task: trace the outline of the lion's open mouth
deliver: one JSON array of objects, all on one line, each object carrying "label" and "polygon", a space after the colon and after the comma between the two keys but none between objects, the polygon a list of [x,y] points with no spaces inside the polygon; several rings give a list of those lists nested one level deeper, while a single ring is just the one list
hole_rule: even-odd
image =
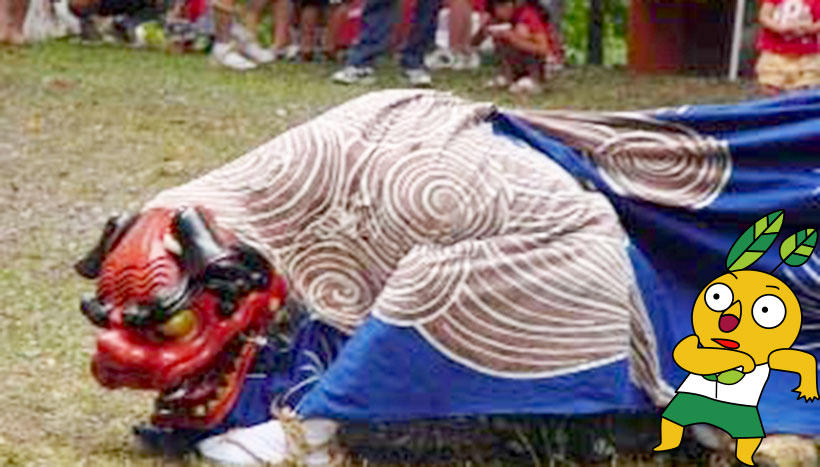
[{"label": "lion's open mouth", "polygon": [[242,384],[256,354],[258,333],[249,338],[249,334],[242,334],[234,338],[214,359],[210,366],[187,377],[179,384],[162,392],[155,401],[155,410],[152,420],[155,425],[179,428],[210,428],[221,422],[234,405],[241,391]]}]

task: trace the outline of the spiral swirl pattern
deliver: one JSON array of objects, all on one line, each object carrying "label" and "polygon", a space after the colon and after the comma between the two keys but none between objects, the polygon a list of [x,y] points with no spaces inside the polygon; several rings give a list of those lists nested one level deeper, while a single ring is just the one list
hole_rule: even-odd
[{"label": "spiral swirl pattern", "polygon": [[[580,371],[623,359],[632,360],[634,379],[659,401],[667,388],[660,377],[652,327],[641,302],[625,247],[627,237],[605,196],[585,190],[576,180],[544,155],[495,133],[486,118],[495,111],[491,105],[470,103],[433,91],[384,91],[353,100],[283,134],[231,164],[180,187],[163,192],[146,207],[204,204],[220,225],[267,254],[275,266],[289,278],[292,292],[326,322],[351,334],[371,315],[394,325],[413,327],[432,345],[453,360],[483,373],[512,378],[544,377]],[[632,164],[621,149],[606,171],[616,178]],[[629,155],[640,141],[631,137],[601,146],[603,155],[627,146]],[[651,163],[648,172],[679,173],[678,162],[665,160]],[[640,194],[648,175],[629,179],[630,189]],[[672,197],[702,191],[700,182],[693,188],[680,188]],[[646,188],[653,197],[663,190]]]},{"label": "spiral swirl pattern", "polygon": [[617,193],[669,206],[681,206],[698,209],[710,204],[723,190],[731,173],[731,158],[726,143],[709,136],[703,136],[684,126],[661,121],[640,113],[592,114],[566,112],[524,111],[519,113],[521,117],[555,134],[569,145],[585,152],[598,168],[600,174]]}]

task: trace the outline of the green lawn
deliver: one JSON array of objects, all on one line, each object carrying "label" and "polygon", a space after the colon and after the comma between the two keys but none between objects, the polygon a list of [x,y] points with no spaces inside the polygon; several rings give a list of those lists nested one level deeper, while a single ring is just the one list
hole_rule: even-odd
[{"label": "green lawn", "polygon": [[[60,42],[28,48],[0,48],[0,317],[0,465],[155,465],[163,461],[133,452],[129,427],[149,414],[152,396],[128,391],[111,392],[96,386],[87,369],[93,346],[93,331],[78,311],[78,296],[93,287],[73,274],[70,266],[96,239],[102,225],[112,211],[136,209],[160,189],[180,183],[228,161],[294,125],[311,118],[324,109],[375,88],[338,87],[328,82],[331,66],[280,64],[244,75],[212,67],[204,56],[177,56],[112,47],[84,47]],[[445,73],[436,76],[438,87],[469,98],[494,101],[501,105],[544,108],[629,109],[711,102],[732,102],[750,95],[751,84],[730,84],[719,80],[685,77],[637,77],[620,70],[577,69],[565,72],[543,95],[516,102],[508,94],[490,94],[480,87],[492,72],[491,68],[474,73]],[[383,74],[382,87],[403,86],[392,67]]]}]

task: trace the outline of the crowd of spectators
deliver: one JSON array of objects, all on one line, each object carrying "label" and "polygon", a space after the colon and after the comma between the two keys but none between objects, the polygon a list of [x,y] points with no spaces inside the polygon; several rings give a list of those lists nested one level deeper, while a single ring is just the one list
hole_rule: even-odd
[{"label": "crowd of spectators", "polygon": [[[504,86],[515,92],[538,92],[545,79],[564,62],[558,27],[550,20],[549,0],[146,0],[0,0],[0,42],[22,44],[33,35],[41,38],[74,33],[84,42],[118,41],[137,46],[159,44],[175,52],[208,51],[213,63],[239,71],[255,69],[279,60],[302,62],[321,60],[339,62],[339,69],[330,79],[341,84],[369,83],[375,80],[374,64],[379,56],[396,54],[403,73],[410,85],[424,86],[432,84],[431,70],[443,68],[472,69],[480,66],[483,54],[494,53],[500,66],[500,74],[486,85],[494,87]],[[270,21],[264,16],[269,11]],[[270,31],[263,29],[269,23]]]},{"label": "crowd of spectators", "polygon": [[[111,38],[136,45],[159,42],[172,51],[208,51],[214,63],[235,70],[251,70],[278,60],[311,61],[318,59],[340,62],[340,70],[332,75],[332,81],[343,84],[368,83],[375,80],[373,65],[377,57],[394,52],[409,84],[423,86],[432,83],[430,70],[449,68],[458,70],[478,68],[483,60],[478,51],[494,54],[500,71],[486,86],[524,93],[539,92],[550,76],[564,65],[564,54],[559,28],[564,0],[241,0],[31,0],[0,0],[0,43],[20,44],[53,36],[74,33],[87,43]],[[756,77],[761,88],[767,94],[820,86],[820,0],[759,0]],[[270,32],[261,29],[266,11],[270,11]]]}]

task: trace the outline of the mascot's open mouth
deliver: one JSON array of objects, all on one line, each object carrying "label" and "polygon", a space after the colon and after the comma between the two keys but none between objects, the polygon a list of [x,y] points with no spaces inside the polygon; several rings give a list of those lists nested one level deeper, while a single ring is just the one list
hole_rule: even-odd
[{"label": "mascot's open mouth", "polygon": [[144,212],[135,220],[112,219],[106,228],[98,246],[75,267],[85,277],[98,278],[97,294],[82,299],[81,310],[100,329],[97,339],[97,351],[92,361],[91,371],[101,385],[111,388],[124,387],[159,390],[152,422],[159,426],[178,428],[211,428],[223,420],[236,402],[247,374],[272,319],[283,303],[286,291],[284,280],[274,274],[266,258],[247,245],[212,230],[205,214],[192,208],[180,211],[154,210]]}]

